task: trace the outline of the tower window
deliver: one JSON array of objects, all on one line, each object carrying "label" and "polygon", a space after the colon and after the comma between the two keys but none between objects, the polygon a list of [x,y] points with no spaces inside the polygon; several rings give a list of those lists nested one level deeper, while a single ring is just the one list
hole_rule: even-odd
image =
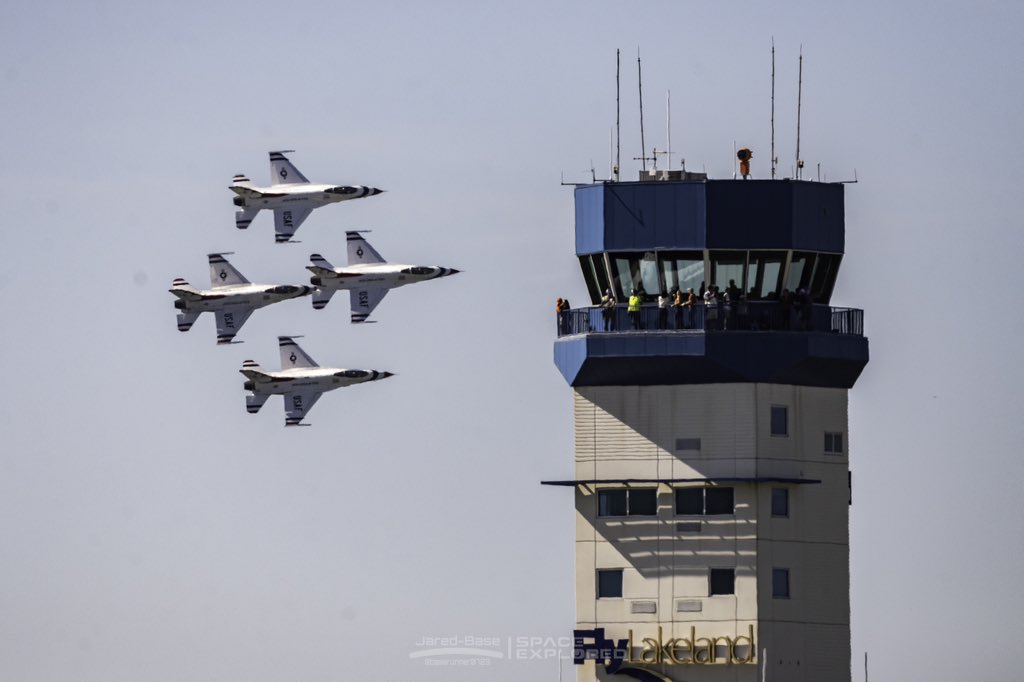
[{"label": "tower window", "polygon": [[790,598],[789,570],[785,568],[772,568],[772,594],[773,598]]},{"label": "tower window", "polygon": [[730,515],[734,513],[734,489],[730,487],[693,487],[691,488],[676,488],[675,493],[676,515]]},{"label": "tower window", "polygon": [[827,454],[843,454],[843,435],[839,432],[824,432],[824,452]]},{"label": "tower window", "polygon": [[726,569],[718,568],[712,568],[709,572],[709,596],[722,595],[731,595],[735,594],[735,569],[731,568]]},{"label": "tower window", "polygon": [[597,598],[621,598],[623,595],[622,585],[623,585],[623,569],[599,569],[597,572]]},{"label": "tower window", "polygon": [[771,514],[775,517],[789,517],[789,491],[785,488],[773,488],[771,498]]},{"label": "tower window", "polygon": [[653,488],[616,488],[598,490],[598,516],[603,517],[630,516],[653,516],[657,514],[657,490]]},{"label": "tower window", "polygon": [[788,407],[774,404],[771,408],[771,436],[788,436]]}]

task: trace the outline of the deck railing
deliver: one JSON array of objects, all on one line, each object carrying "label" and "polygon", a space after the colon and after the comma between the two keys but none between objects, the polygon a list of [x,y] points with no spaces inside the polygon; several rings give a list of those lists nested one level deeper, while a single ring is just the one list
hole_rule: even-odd
[{"label": "deck railing", "polygon": [[624,304],[612,308],[590,307],[574,309],[558,314],[556,319],[558,336],[586,333],[644,332],[755,331],[820,332],[863,336],[863,309],[839,308],[816,304],[808,307],[796,305],[785,306],[779,302],[741,302],[737,304],[703,305],[661,308],[650,304],[643,305],[638,312],[630,313]]}]

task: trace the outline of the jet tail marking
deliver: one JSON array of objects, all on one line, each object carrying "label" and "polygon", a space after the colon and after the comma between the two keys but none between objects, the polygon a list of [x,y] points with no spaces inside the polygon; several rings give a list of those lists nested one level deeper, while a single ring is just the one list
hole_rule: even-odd
[{"label": "jet tail marking", "polygon": [[271,394],[253,394],[246,396],[246,406],[247,412],[253,414],[257,413],[269,398]]},{"label": "jet tail marking", "polygon": [[187,332],[198,318],[200,314],[199,312],[186,312],[177,314],[177,326],[179,331],[183,332]]},{"label": "jet tail marking", "polygon": [[332,288],[316,288],[313,293],[312,298],[312,305],[314,309],[322,309],[326,306],[336,290]]},{"label": "jet tail marking", "polygon": [[247,229],[260,210],[259,208],[254,208],[248,207],[235,212],[236,218],[236,227],[239,229]]}]

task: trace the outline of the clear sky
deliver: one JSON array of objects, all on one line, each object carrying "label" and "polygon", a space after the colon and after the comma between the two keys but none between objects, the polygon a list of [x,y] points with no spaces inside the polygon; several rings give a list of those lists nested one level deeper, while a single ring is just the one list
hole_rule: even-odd
[{"label": "clear sky", "polygon": [[[1024,244],[1017,155],[1024,117],[1023,6],[1010,2],[708,3],[498,2],[183,2],[8,2],[0,26],[0,197],[4,211],[0,277],[0,444],[0,678],[43,680],[558,679],[557,662],[496,660],[489,671],[437,670],[410,656],[424,637],[565,637],[573,627],[573,504],[569,490],[539,486],[540,479],[572,476],[571,392],[551,362],[556,295],[581,305],[587,296],[573,250],[573,193],[558,182],[607,175],[614,102],[614,49],[623,48],[623,177],[634,177],[639,150],[634,54],[643,52],[647,147],[665,145],[665,91],[673,93],[672,144],[690,168],[730,178],[734,144],[754,149],[753,174],[768,176],[770,39],[777,47],[777,146],[784,175],[794,156],[798,49],[805,50],[802,151],[811,177],[861,180],[847,187],[847,249],[833,303],[865,309],[872,359],[850,397],[852,618],[856,679],[866,649],[877,680],[1018,680],[1024,675],[1016,653],[1024,634],[1024,484],[1021,341],[1024,331],[1014,281]],[[371,228],[370,242],[389,260],[458,267],[464,274],[391,293],[375,312],[378,324],[352,327],[342,298],[321,312],[295,300],[256,312],[239,336],[243,344],[217,348],[207,315],[187,335],[176,332],[169,285],[176,276],[207,286],[206,252],[225,251],[253,282],[303,283],[310,252],[344,262],[344,229]],[[303,244],[274,245],[269,215],[237,232],[227,184],[237,171],[265,183],[270,149],[295,149],[292,160],[311,180],[383,187],[385,195],[315,211],[296,236]],[[245,413],[240,366],[247,357],[276,368],[278,334],[302,334],[305,349],[324,365],[390,370],[395,379],[325,394],[302,429],[284,429],[279,398],[255,416]]]}]

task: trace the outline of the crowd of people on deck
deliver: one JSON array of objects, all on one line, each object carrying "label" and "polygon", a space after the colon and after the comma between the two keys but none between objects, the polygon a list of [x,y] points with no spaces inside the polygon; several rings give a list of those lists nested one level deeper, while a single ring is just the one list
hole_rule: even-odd
[{"label": "crowd of people on deck", "polygon": [[[755,286],[745,293],[731,278],[725,290],[714,284],[706,287],[702,283],[698,293],[691,286],[684,293],[678,286],[655,297],[647,295],[641,283],[633,288],[625,305],[630,329],[639,330],[650,328],[665,330],[701,329],[716,330],[745,329],[810,330],[812,323],[813,300],[810,293],[805,287],[792,292],[784,288],[780,295],[773,291],[761,298]],[[598,306],[601,310],[604,331],[616,331],[620,323],[619,312],[622,306],[610,288],[606,289]],[[574,332],[570,317],[570,307],[567,299],[558,298],[556,305],[560,335]],[[650,310],[653,304],[657,306],[657,319],[653,322],[650,315],[644,315],[644,308]],[[751,302],[776,304],[771,306],[756,305],[752,311]]]}]

